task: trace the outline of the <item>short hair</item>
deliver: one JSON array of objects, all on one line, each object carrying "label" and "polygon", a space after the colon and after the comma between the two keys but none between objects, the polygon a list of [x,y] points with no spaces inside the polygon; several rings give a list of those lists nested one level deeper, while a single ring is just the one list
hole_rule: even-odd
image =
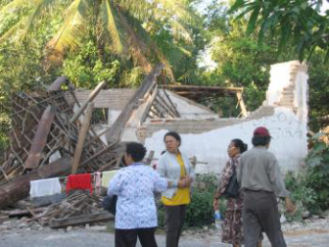
[{"label": "short hair", "polygon": [[126,153],[132,157],[133,161],[137,162],[142,161],[145,156],[146,152],[146,148],[141,144],[136,142],[130,142],[126,144]]},{"label": "short hair", "polygon": [[264,146],[268,145],[271,139],[271,137],[269,136],[253,136],[252,139],[252,144],[255,146]]},{"label": "short hair", "polygon": [[235,147],[239,148],[240,152],[241,153],[245,152],[248,148],[248,145],[244,143],[241,139],[233,139],[231,142],[233,143]]},{"label": "short hair", "polygon": [[181,138],[179,134],[177,132],[173,131],[170,131],[166,133],[163,140],[165,141],[165,138],[168,136],[170,136],[174,138],[179,142],[179,147],[181,143]]}]

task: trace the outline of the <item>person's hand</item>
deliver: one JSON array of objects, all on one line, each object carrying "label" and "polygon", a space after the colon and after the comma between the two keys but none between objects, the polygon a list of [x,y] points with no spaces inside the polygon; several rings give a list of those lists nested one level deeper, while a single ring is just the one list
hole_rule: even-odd
[{"label": "person's hand", "polygon": [[178,187],[181,188],[191,187],[190,186],[190,185],[192,182],[192,178],[188,176],[183,176],[185,177],[181,177],[178,183]]},{"label": "person's hand", "polygon": [[181,177],[179,181],[178,182],[178,186],[177,184],[178,188],[185,188],[186,186],[186,177]]},{"label": "person's hand", "polygon": [[219,204],[218,199],[214,198],[213,203],[213,207],[214,211],[219,210]]},{"label": "person's hand", "polygon": [[216,191],[215,196],[214,194],[213,205],[214,211],[219,210],[219,202],[218,201],[220,197],[220,195],[219,191]]},{"label": "person's hand", "polygon": [[287,213],[292,214],[294,214],[295,213],[297,208],[296,207],[294,203],[293,203],[289,197],[286,197],[285,200],[285,206]]},{"label": "person's hand", "polygon": [[193,179],[189,176],[187,176],[185,177],[186,187],[190,187],[190,186],[193,181]]}]

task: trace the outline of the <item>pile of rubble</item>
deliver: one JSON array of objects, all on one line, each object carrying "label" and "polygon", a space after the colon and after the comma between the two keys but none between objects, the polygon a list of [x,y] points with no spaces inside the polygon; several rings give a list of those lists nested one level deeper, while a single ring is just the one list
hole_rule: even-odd
[{"label": "pile of rubble", "polygon": [[[107,129],[100,134],[96,133],[91,123],[94,105],[93,100],[104,86],[104,82],[100,83],[90,94],[87,100],[81,104],[77,99],[74,88],[65,77],[59,77],[46,91],[15,94],[12,99],[11,114],[12,126],[10,136],[10,147],[0,164],[0,209],[6,209],[11,208],[12,210],[2,210],[0,216],[3,220],[9,217],[16,217],[30,216],[32,221],[36,221],[42,225],[47,225],[53,228],[63,227],[111,219],[112,215],[102,210],[100,203],[102,199],[100,194],[90,194],[79,191],[68,196],[58,202],[46,207],[37,207],[32,204],[27,205],[22,209],[15,208],[18,201],[28,198],[31,181],[41,179],[62,176],[79,173],[90,173],[118,168],[123,152],[123,146],[120,141],[122,133],[126,124],[140,104],[149,99],[156,99],[154,92],[157,88],[156,80],[162,69],[162,65],[157,65],[150,74],[146,76],[141,86],[135,93],[114,123]],[[170,106],[170,114],[175,114],[174,106],[168,101],[162,101],[163,105]],[[99,138],[106,133],[107,139],[106,143]]]}]

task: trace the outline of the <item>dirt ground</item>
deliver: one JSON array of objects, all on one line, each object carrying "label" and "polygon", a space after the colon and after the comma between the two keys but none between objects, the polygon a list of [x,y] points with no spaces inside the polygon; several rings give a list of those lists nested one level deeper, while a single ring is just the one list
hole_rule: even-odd
[{"label": "dirt ground", "polygon": [[[25,220],[11,220],[2,223],[0,226],[0,247],[59,247],[90,247],[94,246],[101,247],[107,247],[114,246],[114,235],[112,231],[111,223],[100,225],[80,227],[69,227],[65,229],[54,230],[36,225],[32,226],[23,222]],[[315,219],[307,220],[302,223],[286,223],[282,225],[286,242],[289,247],[329,247],[329,217],[323,219]],[[205,229],[189,230],[184,231],[180,243],[180,247],[220,247],[231,246],[220,242],[220,230],[204,228]],[[156,236],[159,247],[165,246],[165,237],[163,232],[159,231]],[[266,247],[271,246],[265,237],[264,246]]]}]

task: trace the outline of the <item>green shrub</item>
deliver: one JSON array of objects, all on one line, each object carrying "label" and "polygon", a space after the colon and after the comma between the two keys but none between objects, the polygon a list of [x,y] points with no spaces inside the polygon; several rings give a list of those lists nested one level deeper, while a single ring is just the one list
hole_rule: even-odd
[{"label": "green shrub", "polygon": [[307,166],[305,181],[306,186],[316,192],[315,203],[312,205],[314,210],[325,210],[329,209],[329,155],[329,147],[328,142],[329,138],[329,134],[325,134],[320,132],[312,138],[313,143],[313,147],[310,151],[306,160]]},{"label": "green shrub", "polygon": [[196,176],[196,180],[193,188],[192,197],[191,203],[188,205],[186,214],[185,227],[200,227],[211,224],[214,220],[213,199],[214,194],[218,184],[218,179],[215,174],[200,174]]},{"label": "green shrub", "polygon": [[[314,190],[306,186],[305,179],[305,170],[301,170],[300,172],[296,173],[292,172],[288,172],[285,177],[285,183],[287,188],[291,193],[290,197],[295,203],[297,207],[297,211],[294,215],[286,214],[285,214],[288,221],[302,221],[303,217],[302,216],[304,211],[308,210],[310,207],[311,209],[315,202],[316,194]],[[281,203],[282,211],[286,211],[284,209],[284,203]]]},{"label": "green shrub", "polygon": [[311,188],[307,186],[306,181],[306,175],[305,171],[307,170],[303,170],[297,173],[289,172],[286,174],[285,181],[287,189],[291,192],[291,197],[293,201],[298,202],[302,202],[303,206],[307,207],[305,208],[312,207],[316,201],[316,195],[315,191]]},{"label": "green shrub", "polygon": [[213,173],[209,173],[211,174],[197,174],[196,177],[193,188],[200,192],[207,192],[214,193],[217,188],[218,184],[218,180],[217,176]]},{"label": "green shrub", "polygon": [[208,225],[212,223],[214,219],[213,202],[213,194],[214,193],[201,190],[201,191],[197,188],[193,191],[192,195],[192,199],[190,204],[188,205],[186,214],[185,225],[188,227],[201,227],[205,225]]},{"label": "green shrub", "polygon": [[288,190],[291,191],[291,197],[295,202],[300,203],[301,207],[308,210],[312,213],[319,213],[322,211],[329,209],[329,146],[325,143],[324,139],[329,137],[327,133],[326,137],[324,134],[317,134],[312,138],[313,146],[306,159],[306,167],[297,173],[288,172],[285,178],[285,182]]},{"label": "green shrub", "polygon": [[[218,181],[217,177],[213,174],[207,174],[203,175],[197,175],[192,191],[192,196],[191,203],[188,205],[186,213],[185,223],[184,227],[201,227],[206,225],[210,225],[214,220],[213,201],[213,197],[215,190],[217,187]],[[158,223],[160,227],[164,227],[164,208],[161,202],[158,208]]]}]

